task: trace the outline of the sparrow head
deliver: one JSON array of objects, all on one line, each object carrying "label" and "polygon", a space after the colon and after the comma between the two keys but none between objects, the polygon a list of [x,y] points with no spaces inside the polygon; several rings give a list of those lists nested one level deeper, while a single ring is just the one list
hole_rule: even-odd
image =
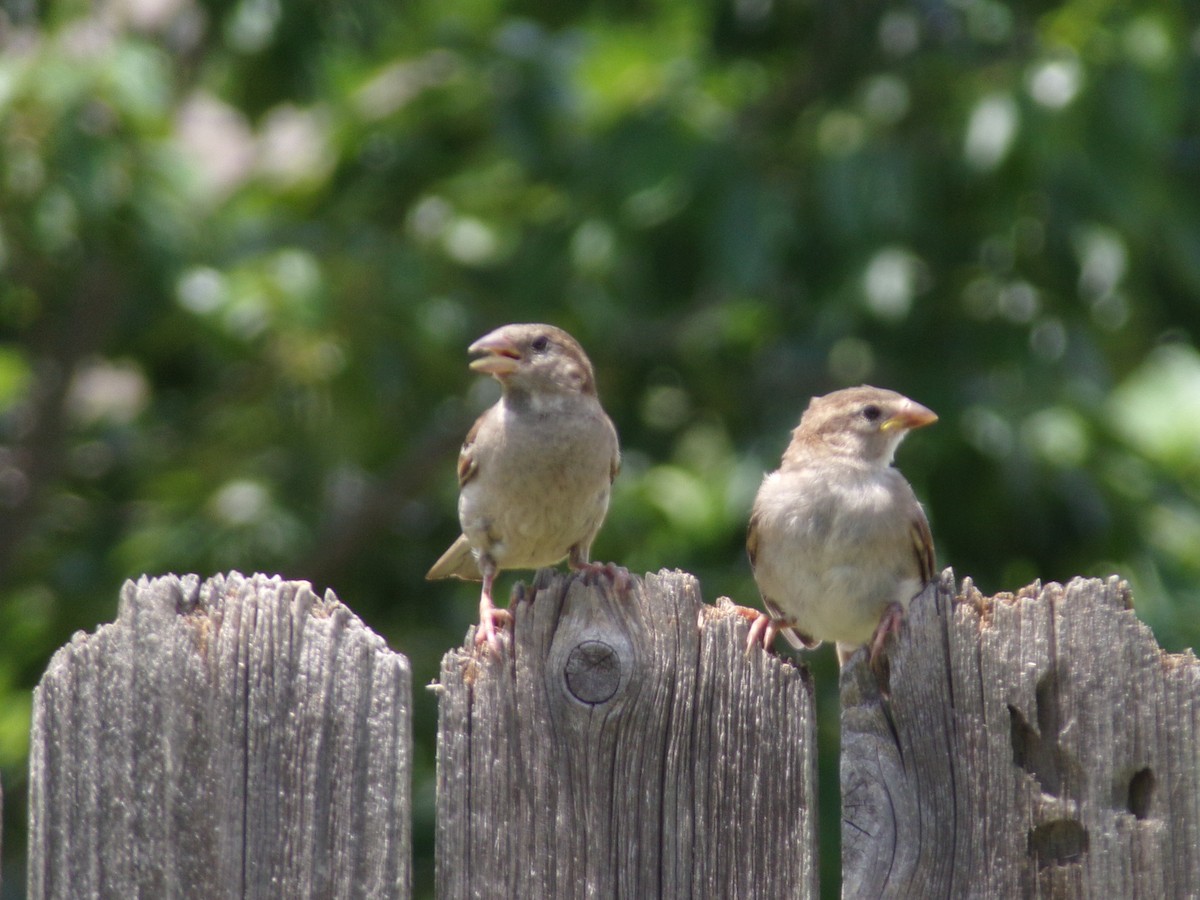
[{"label": "sparrow head", "polygon": [[594,374],[591,364],[582,348],[572,336],[560,328],[544,324],[510,324],[497,329],[475,341],[468,349],[471,354],[483,354],[469,364],[473,371],[493,375],[506,393],[511,390],[540,394],[595,394]]},{"label": "sparrow head", "polygon": [[785,454],[785,461],[792,459],[798,461],[813,453],[835,454],[885,466],[891,464],[896,448],[909,431],[937,421],[937,415],[927,408],[893,391],[864,385],[837,391],[812,399],[793,435],[792,443]]}]

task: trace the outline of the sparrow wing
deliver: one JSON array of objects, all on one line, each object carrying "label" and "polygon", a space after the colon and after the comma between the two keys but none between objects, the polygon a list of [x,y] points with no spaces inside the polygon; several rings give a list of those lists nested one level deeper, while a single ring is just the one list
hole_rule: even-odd
[{"label": "sparrow wing", "polygon": [[478,461],[476,457],[475,446],[476,438],[487,414],[486,412],[477,419],[468,432],[460,451],[457,468],[458,480],[460,489],[471,480],[478,471]]},{"label": "sparrow wing", "polygon": [[935,558],[933,541],[927,518],[918,504],[915,514],[910,521],[910,535],[912,540],[914,555],[922,584],[926,584],[933,580],[935,572]]},{"label": "sparrow wing", "polygon": [[[426,580],[435,580],[449,578],[477,581],[482,580],[477,561],[470,545],[465,535],[460,535],[425,575]],[[478,461],[476,457],[475,444],[478,433],[487,413],[476,420],[466,436],[459,455],[457,470],[460,489],[474,477],[478,470]]]},{"label": "sparrow wing", "polygon": [[749,522],[747,536],[747,551],[752,572],[756,569],[759,543],[759,524],[760,518],[758,509],[756,507],[752,512]]},{"label": "sparrow wing", "polygon": [[[767,596],[761,594],[764,607],[772,620],[780,626],[779,631],[794,649],[812,649],[820,646],[821,642],[801,632],[794,627],[787,625],[789,618],[777,604]],[[757,508],[752,511],[747,534],[747,551],[752,571],[756,568],[759,545],[759,532],[760,518]]]}]

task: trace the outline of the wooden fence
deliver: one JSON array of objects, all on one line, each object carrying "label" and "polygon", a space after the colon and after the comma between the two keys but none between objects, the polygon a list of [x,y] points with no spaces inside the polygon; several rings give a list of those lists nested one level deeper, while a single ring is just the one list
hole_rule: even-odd
[{"label": "wooden fence", "polygon": [[[209,579],[167,577],[126,584],[117,622],[76,638],[54,657],[36,693],[30,776],[30,898],[407,897],[410,893],[410,679],[408,666],[331,595],[319,598],[303,583],[234,575]],[[465,647],[445,655],[439,682],[437,892],[439,897],[809,898],[817,893],[815,710],[808,670],[744,646],[746,622],[727,607],[704,605],[695,578],[677,571],[645,576],[621,591],[605,581],[543,571],[514,597],[514,636],[499,660]],[[1200,672],[1194,655],[1164,655],[1131,611],[1127,587],[1117,581],[1080,580],[987,599],[948,572],[915,602],[902,637],[892,648],[886,694],[859,660],[841,673],[844,897],[1197,897],[1200,893]]]}]

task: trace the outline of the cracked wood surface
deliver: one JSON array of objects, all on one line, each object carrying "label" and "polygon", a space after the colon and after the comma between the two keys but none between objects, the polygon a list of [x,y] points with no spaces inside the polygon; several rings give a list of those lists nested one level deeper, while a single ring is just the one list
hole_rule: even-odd
[{"label": "cracked wood surface", "polygon": [[[235,575],[207,580],[169,577],[126,584],[117,622],[76,638],[54,657],[35,695],[30,776],[29,897],[405,897],[410,878],[410,679],[407,665],[331,595],[317,598],[305,583]],[[608,576],[542,572],[518,594],[500,660],[478,652],[472,643],[445,655],[439,686],[437,887],[439,897],[811,897],[816,895],[815,714],[807,669],[744,646],[747,623],[723,602],[706,607],[693,577],[664,571],[615,590]],[[850,897],[1200,897],[1200,669],[1193,654],[1165,655],[1135,617],[1123,582],[1078,579],[987,599],[949,572],[914,602],[901,637],[888,643],[887,699],[859,655],[842,673],[843,896]]]},{"label": "cracked wood surface", "polygon": [[54,656],[35,693],[30,772],[29,898],[406,897],[409,892],[410,676],[407,660],[392,652],[331,594],[317,597],[307,583],[235,574],[207,579],[170,576],[125,583],[117,621],[88,635],[80,633]]},{"label": "cracked wood surface", "polygon": [[883,699],[860,654],[842,673],[843,897],[1196,897],[1200,892],[1200,669],[1193,654],[1167,655],[1133,614],[1128,587],[1116,578],[1030,586],[1017,594],[984,598],[967,579],[958,594],[949,570],[912,605],[902,639],[890,645],[890,700]]},{"label": "cracked wood surface", "polygon": [[815,720],[812,686],[807,670],[759,651],[745,653],[746,622],[726,605],[704,606],[695,577],[675,571],[631,579],[627,590],[615,590],[607,577],[567,575],[545,570],[513,594],[514,630],[504,629],[502,656],[497,659],[468,643],[444,658],[439,687],[437,896],[447,899],[469,897],[803,898],[816,896],[815,793]]}]

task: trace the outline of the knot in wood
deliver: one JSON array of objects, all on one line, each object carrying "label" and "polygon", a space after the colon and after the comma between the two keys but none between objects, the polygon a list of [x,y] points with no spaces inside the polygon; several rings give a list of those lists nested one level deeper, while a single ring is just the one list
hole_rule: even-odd
[{"label": "knot in wood", "polygon": [[619,687],[621,676],[621,661],[617,650],[609,644],[599,640],[588,640],[579,644],[571,650],[564,668],[566,685],[571,694],[581,702],[594,705],[606,702],[613,697]]}]

